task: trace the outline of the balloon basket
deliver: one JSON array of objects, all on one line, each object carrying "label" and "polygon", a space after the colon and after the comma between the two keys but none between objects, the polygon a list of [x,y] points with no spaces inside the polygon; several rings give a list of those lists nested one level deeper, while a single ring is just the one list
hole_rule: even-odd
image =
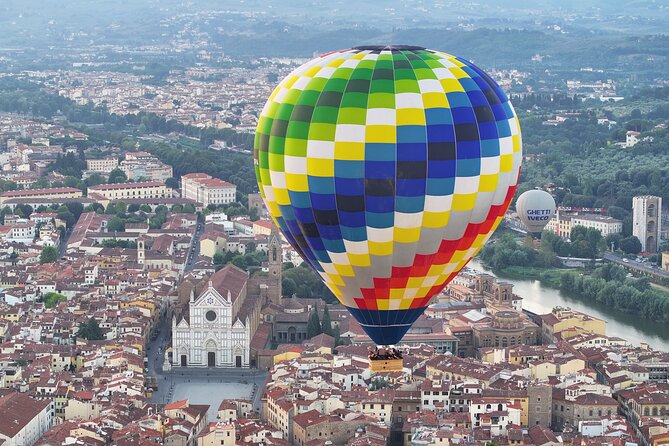
[{"label": "balloon basket", "polygon": [[402,353],[395,348],[383,347],[384,348],[372,350],[370,347],[368,354],[369,364],[369,370],[373,372],[384,372],[403,371],[403,360]]},{"label": "balloon basket", "polygon": [[403,359],[369,359],[369,370],[373,372],[386,372],[403,371]]}]

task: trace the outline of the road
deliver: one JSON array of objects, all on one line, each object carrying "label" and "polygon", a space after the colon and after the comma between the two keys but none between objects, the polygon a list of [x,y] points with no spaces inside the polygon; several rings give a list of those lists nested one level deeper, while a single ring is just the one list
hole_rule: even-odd
[{"label": "road", "polygon": [[198,222],[195,233],[193,237],[191,245],[188,252],[187,261],[184,272],[188,272],[192,270],[194,265],[198,258],[200,249],[199,246],[199,241],[204,229],[204,222],[200,221],[201,217],[198,217]]},{"label": "road", "polygon": [[149,342],[147,349],[148,365],[148,374],[157,377],[163,373],[164,352],[168,348],[170,341],[170,337],[172,316],[171,309],[167,309],[164,316],[159,320],[157,328],[157,336]]},{"label": "road", "polygon": [[60,241],[58,249],[59,249],[59,257],[63,257],[67,248],[67,244],[70,237],[72,233],[72,227],[68,228],[67,228],[62,239]]},{"label": "road", "polygon": [[665,271],[658,267],[654,267],[649,263],[643,263],[637,262],[633,260],[626,262],[620,257],[613,254],[607,252],[602,256],[606,260],[618,264],[626,268],[647,274],[653,275],[659,278],[669,279],[669,271]]}]

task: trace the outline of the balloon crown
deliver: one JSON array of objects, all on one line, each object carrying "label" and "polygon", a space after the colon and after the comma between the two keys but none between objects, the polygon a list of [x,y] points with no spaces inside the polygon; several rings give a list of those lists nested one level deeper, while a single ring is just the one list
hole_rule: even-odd
[{"label": "balloon crown", "polygon": [[403,50],[408,51],[412,51],[425,50],[426,48],[420,46],[406,45],[364,45],[351,48],[355,50],[366,51],[377,51],[379,52],[384,50],[395,51],[401,51]]}]

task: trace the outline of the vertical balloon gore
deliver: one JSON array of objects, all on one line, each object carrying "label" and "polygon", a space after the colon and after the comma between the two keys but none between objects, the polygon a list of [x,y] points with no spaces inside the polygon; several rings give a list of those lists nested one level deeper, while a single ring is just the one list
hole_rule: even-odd
[{"label": "vertical balloon gore", "polygon": [[273,92],[260,115],[254,145],[254,163],[260,190],[272,217],[289,242],[358,321],[376,344],[397,344],[432,300],[481,248],[502,219],[515,193],[522,156],[520,127],[511,103],[498,85],[478,67],[459,57],[414,46],[366,46],[328,53],[301,66],[284,79]]}]

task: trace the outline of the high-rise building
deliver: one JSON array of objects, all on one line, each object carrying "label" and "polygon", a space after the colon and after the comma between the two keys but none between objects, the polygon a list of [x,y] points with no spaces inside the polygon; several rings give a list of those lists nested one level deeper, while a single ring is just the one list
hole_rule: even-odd
[{"label": "high-rise building", "polygon": [[661,228],[661,216],[662,202],[661,197],[655,196],[646,195],[633,197],[633,203],[632,207],[633,211],[633,234],[641,241],[642,251],[654,253],[658,251]]}]

